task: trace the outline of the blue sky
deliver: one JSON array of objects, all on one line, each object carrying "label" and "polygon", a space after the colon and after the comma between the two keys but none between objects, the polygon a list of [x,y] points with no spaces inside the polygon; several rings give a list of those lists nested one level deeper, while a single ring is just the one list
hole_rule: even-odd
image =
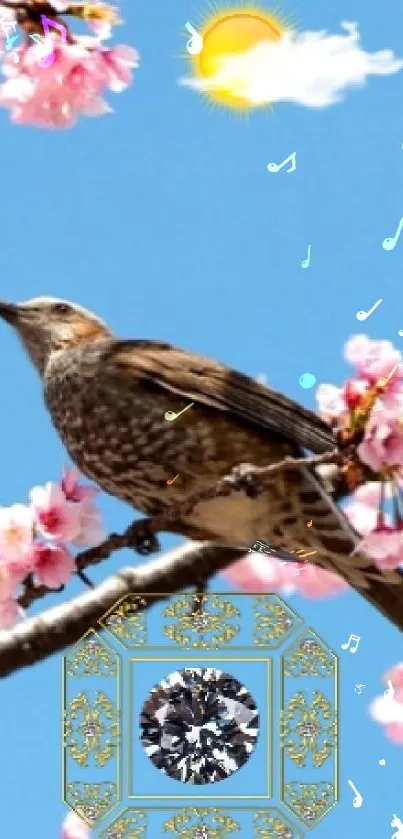
[{"label": "blue sky", "polygon": [[[245,121],[219,108],[212,109],[199,94],[176,85],[184,70],[185,22],[197,20],[208,11],[207,5],[170,0],[162,4],[124,1],[122,12],[126,22],[115,41],[134,44],[142,58],[132,89],[119,96],[109,94],[116,113],[100,119],[83,120],[70,132],[50,132],[12,126],[5,111],[0,114],[1,138],[3,280],[1,296],[19,300],[43,294],[71,298],[99,312],[121,337],[163,339],[218,359],[253,376],[264,372],[273,387],[313,408],[315,392],[301,389],[298,378],[308,370],[321,382],[341,382],[347,371],[340,349],[349,335],[365,330],[372,338],[387,338],[399,344],[398,330],[403,328],[401,280],[403,239],[391,253],[381,249],[382,239],[393,235],[403,211],[402,184],[403,148],[402,74],[370,78],[364,88],[349,91],[344,102],[323,110],[278,104],[273,112],[256,111]],[[403,819],[400,776],[403,755],[366,716],[367,701],[382,690],[381,673],[401,658],[401,635],[355,593],[315,603],[295,597],[291,605],[340,655],[340,803],[314,832],[318,839],[329,839],[341,833],[374,839],[391,834],[390,821],[394,811]],[[65,809],[60,798],[60,656],[3,681],[0,694],[2,757],[0,768],[2,834],[56,839]],[[3,383],[3,409],[0,414],[1,505],[26,501],[31,486],[58,478],[66,456],[43,408],[39,382],[11,331],[0,326],[0,377]],[[402,6],[397,0],[385,0],[381,8],[360,0],[295,0],[282,8],[297,20],[300,29],[340,31],[340,20],[358,20],[364,48],[371,52],[389,47],[401,55]],[[130,509],[104,496],[102,502],[107,529],[120,530],[130,521]],[[119,554],[91,574],[96,582],[138,556]],[[281,161],[296,150],[298,167],[293,174],[267,172],[268,161]],[[354,313],[368,308],[381,296],[383,303],[360,330]],[[352,632],[361,636],[359,651],[353,656],[339,648]],[[354,810],[350,778],[364,797],[363,807]],[[300,268],[311,243],[311,265],[307,271]],[[353,691],[357,682],[366,684],[361,696]],[[74,582],[68,592],[72,596],[82,588]],[[61,599],[49,596],[48,607]],[[176,540],[163,538],[164,547]]]}]

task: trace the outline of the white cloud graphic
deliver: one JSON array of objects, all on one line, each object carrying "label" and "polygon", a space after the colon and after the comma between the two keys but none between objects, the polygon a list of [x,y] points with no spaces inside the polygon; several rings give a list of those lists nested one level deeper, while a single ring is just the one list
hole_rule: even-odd
[{"label": "white cloud graphic", "polygon": [[299,33],[289,30],[277,41],[263,41],[241,54],[222,55],[217,61],[217,70],[213,77],[206,79],[190,77],[180,79],[179,84],[203,91],[213,91],[221,88],[230,89],[233,95],[245,98],[252,106],[278,102],[291,102],[310,107],[325,107],[340,101],[345,90],[353,86],[363,86],[369,75],[388,75],[402,70],[403,62],[389,49],[369,53],[361,48],[357,23],[342,22],[341,26],[348,34],[331,35],[324,31]]}]

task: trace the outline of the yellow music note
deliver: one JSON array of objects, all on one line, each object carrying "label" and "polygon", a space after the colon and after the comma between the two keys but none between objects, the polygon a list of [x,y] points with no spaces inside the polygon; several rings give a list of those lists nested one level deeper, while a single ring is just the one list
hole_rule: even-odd
[{"label": "yellow music note", "polygon": [[166,421],[172,422],[187,410],[195,404],[191,402],[191,404],[185,407],[181,412],[177,413],[176,413],[172,411],[167,411],[164,415]]}]

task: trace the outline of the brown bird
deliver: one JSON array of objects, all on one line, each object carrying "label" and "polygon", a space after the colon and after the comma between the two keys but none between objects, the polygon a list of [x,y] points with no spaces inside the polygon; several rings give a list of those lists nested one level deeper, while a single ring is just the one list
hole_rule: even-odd
[{"label": "brown bird", "polygon": [[[269,465],[290,456],[302,457],[304,448],[320,454],[336,447],[332,431],[319,417],[281,394],[217,362],[157,341],[116,339],[102,320],[77,304],[51,298],[38,298],[16,304],[0,302],[0,316],[14,327],[43,381],[45,403],[62,441],[79,469],[107,492],[147,514],[162,513],[173,504],[180,507],[190,496],[210,487],[239,464]],[[360,539],[324,487],[318,473],[311,467],[267,475],[263,480],[263,492],[253,499],[241,492],[199,503],[192,512],[181,516],[169,530],[192,539],[213,540],[222,544],[249,548],[257,538],[294,552],[301,549],[317,551],[311,561],[339,574],[403,629],[403,578],[395,572],[380,573],[364,553],[353,553]],[[166,421],[166,412],[184,413],[173,421]],[[178,480],[166,485],[177,472]]]}]

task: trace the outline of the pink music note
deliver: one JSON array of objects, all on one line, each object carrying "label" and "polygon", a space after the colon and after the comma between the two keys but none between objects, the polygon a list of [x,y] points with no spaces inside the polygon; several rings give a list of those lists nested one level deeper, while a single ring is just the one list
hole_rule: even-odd
[{"label": "pink music note", "polygon": [[[45,38],[51,34],[49,28],[49,24],[53,25],[57,29],[61,32],[65,44],[67,40],[67,30],[65,26],[48,18],[48,17],[42,14],[40,16],[42,21],[43,29],[45,34]],[[52,51],[38,62],[41,67],[46,68],[50,66],[53,62],[55,58],[55,54],[52,48]],[[50,42],[51,44],[51,40],[49,37]]]}]

